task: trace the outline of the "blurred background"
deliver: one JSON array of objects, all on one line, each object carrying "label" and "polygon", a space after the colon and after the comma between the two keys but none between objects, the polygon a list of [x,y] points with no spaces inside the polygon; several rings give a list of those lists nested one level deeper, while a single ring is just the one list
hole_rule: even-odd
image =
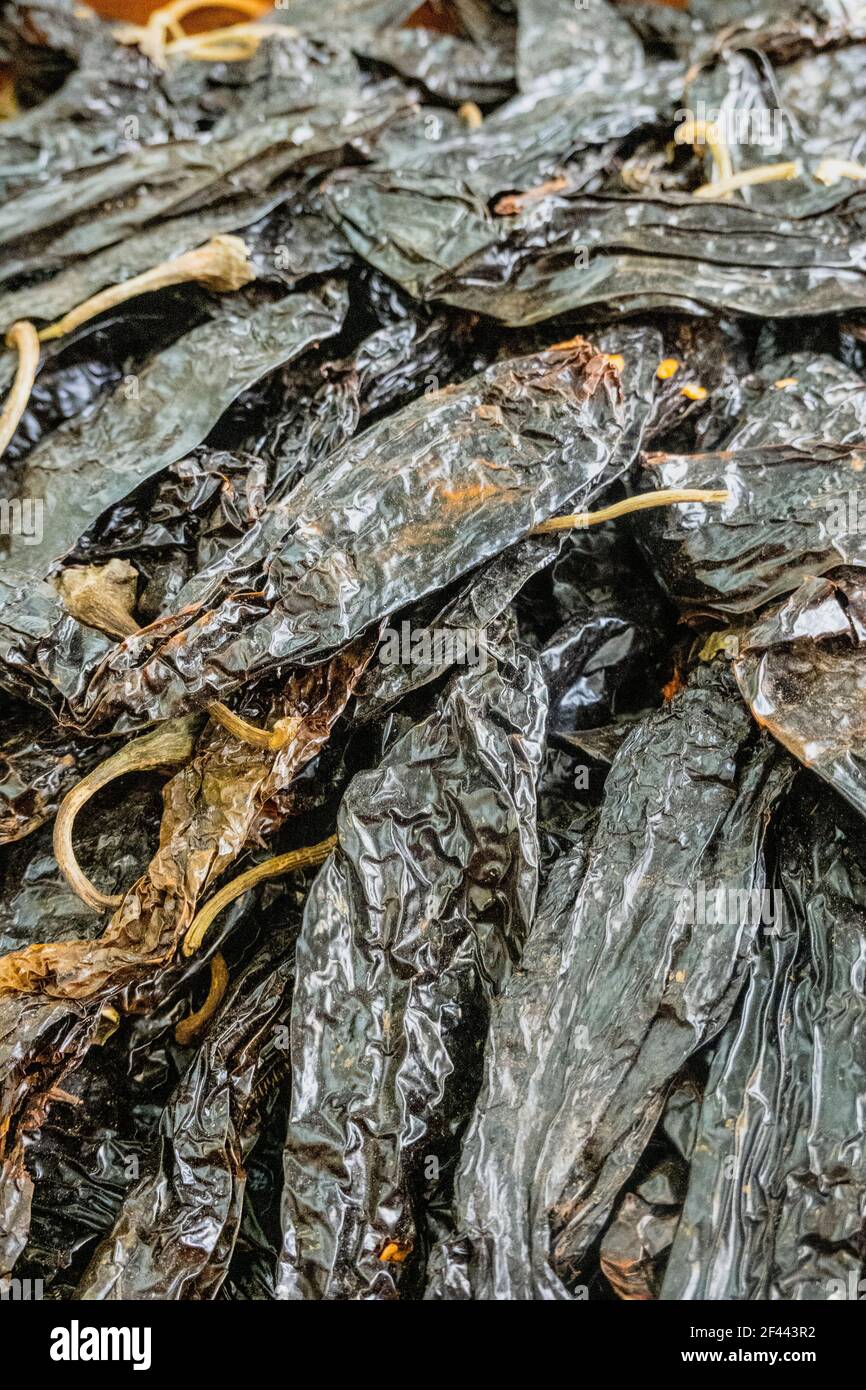
[{"label": "blurred background", "polygon": [[[233,10],[225,5],[193,8],[181,19],[185,33],[192,34],[224,27],[266,14],[273,6],[273,0],[245,0],[244,9]],[[402,27],[428,29],[445,33],[459,34],[462,28],[454,6],[447,0],[423,0]],[[144,24],[152,12],[167,4],[167,0],[89,0],[88,7],[106,19]],[[0,120],[14,116],[19,109],[12,91],[11,72],[0,59]],[[644,0],[645,3],[663,5],[682,10],[689,9],[689,0]],[[292,0],[283,0],[284,14],[290,14]],[[38,31],[34,29],[30,41],[39,44]],[[629,0],[613,0],[627,7]],[[327,8],[327,0],[323,0],[323,7]],[[80,3],[85,8],[85,0]]]},{"label": "blurred background", "polygon": [[[91,7],[104,17],[122,19],[139,23],[144,22],[152,11],[158,7],[159,0],[91,0]],[[424,27],[447,32],[457,32],[458,26],[446,0],[426,0],[407,23],[406,27]],[[198,32],[232,23],[235,17],[231,12],[224,9],[202,9],[184,20],[184,27],[190,32]],[[650,3],[666,4],[674,8],[688,9],[688,0],[650,0]],[[271,7],[270,3],[261,3],[258,7],[261,14],[265,13]],[[235,16],[240,20],[247,17],[239,13]]]}]

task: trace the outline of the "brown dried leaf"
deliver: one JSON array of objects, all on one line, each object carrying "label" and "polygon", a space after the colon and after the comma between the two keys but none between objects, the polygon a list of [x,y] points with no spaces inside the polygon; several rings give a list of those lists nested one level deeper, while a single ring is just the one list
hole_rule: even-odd
[{"label": "brown dried leaf", "polygon": [[117,991],[170,960],[194,915],[198,900],[247,846],[256,844],[279,823],[278,799],[299,771],[326,743],[372,653],[370,641],[354,643],[329,662],[294,673],[267,713],[268,722],[291,716],[301,718],[293,739],[276,752],[237,741],[222,726],[209,726],[192,761],[171,779],[164,790],[164,810],[158,849],[147,870],[127,894],[99,939],[35,944],[0,958],[0,991],[35,991],[58,998],[91,999]]},{"label": "brown dried leaf", "polygon": [[64,569],[56,579],[55,586],[68,611],[81,622],[116,637],[127,636],[139,631],[139,625],[133,615],[137,596],[138,572],[127,560],[113,558],[104,565],[74,566]]}]

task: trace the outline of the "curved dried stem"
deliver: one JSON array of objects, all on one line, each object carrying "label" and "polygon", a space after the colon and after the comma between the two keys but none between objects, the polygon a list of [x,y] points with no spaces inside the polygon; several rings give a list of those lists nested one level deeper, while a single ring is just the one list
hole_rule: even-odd
[{"label": "curved dried stem", "polygon": [[19,360],[13,384],[0,415],[0,457],[4,453],[15,433],[29,401],[38,368],[40,352],[38,336],[34,325],[26,320],[19,320],[12,325],[6,336],[6,345],[18,352]]},{"label": "curved dried stem", "polygon": [[706,140],[713,164],[713,173],[712,180],[713,184],[724,182],[731,178],[734,172],[729,148],[718,126],[711,123],[706,132]]},{"label": "curved dried stem", "polygon": [[255,279],[256,273],[249,259],[248,249],[241,238],[233,235],[217,235],[197,248],[173,258],[127,280],[106,288],[75,307],[54,324],[40,331],[38,336],[41,341],[56,339],[69,333],[98,315],[133,298],[177,284],[196,282],[216,291],[227,292],[236,290]]},{"label": "curved dried stem", "polygon": [[73,848],[72,833],[77,814],[98,791],[112,781],[130,772],[182,765],[192,756],[198,720],[194,715],[185,718],[168,721],[152,731],[130,742],[103,762],[71,789],[61,804],[55,821],[53,843],[57,863],[70,887],[87,905],[98,911],[113,909],[123,901],[123,894],[111,895],[103,893],[93,885],[78,865]]},{"label": "curved dried stem", "polygon": [[207,996],[201,1007],[179,1022],[175,1029],[175,1040],[181,1046],[190,1046],[210,1021],[223,999],[228,985],[229,977],[227,965],[221,952],[216,952],[210,963],[210,983]]},{"label": "curved dried stem", "polygon": [[215,701],[207,704],[207,711],[214,720],[240,740],[254,746],[276,751],[286,746],[295,735],[302,721],[295,717],[276,720],[272,730],[262,729],[248,722],[221,702]]},{"label": "curved dried stem", "polygon": [[164,53],[168,56],[178,56],[197,61],[243,61],[253,56],[264,37],[276,37],[284,40],[295,36],[296,32],[283,25],[256,23],[238,23],[196,34],[177,37],[165,44]]},{"label": "curved dried stem", "polygon": [[158,15],[163,23],[176,25],[190,14],[202,9],[225,9],[254,18],[263,14],[270,8],[268,0],[171,0],[169,3],[150,13],[150,20]]},{"label": "curved dried stem", "polygon": [[723,179],[702,185],[693,192],[693,197],[708,200],[722,198],[740,189],[777,181],[786,181],[798,178],[802,172],[800,164],[794,160],[780,163],[756,166],[741,170]]},{"label": "curved dried stem", "polygon": [[[201,9],[226,9],[255,19],[264,13],[269,7],[265,0],[172,0],[172,2],[151,12],[146,25],[126,24],[119,27],[113,32],[120,43],[137,45],[156,67],[166,67],[166,57],[172,42],[179,43],[191,36],[194,40],[193,51],[184,56],[198,56],[196,48],[210,37],[206,34],[187,36],[180,21],[191,13]],[[242,51],[240,57],[249,57],[249,51]],[[205,52],[204,56],[210,58],[213,54]],[[225,59],[225,51],[219,55]]]},{"label": "curved dried stem", "polygon": [[[691,143],[696,150],[705,145],[709,151],[713,162],[712,186],[727,182],[734,173],[729,147],[725,139],[722,125],[718,122],[709,122],[705,120],[690,120],[682,123],[674,133],[675,143]],[[726,193],[719,196],[730,196]]]},{"label": "curved dried stem", "polygon": [[191,956],[199,948],[207,930],[220,912],[234,900],[262,881],[281,876],[292,871],[321,864],[338,845],[338,837],[334,835],[315,845],[291,851],[257,864],[228,883],[214,895],[195,917],[187,932],[182,948],[184,956]]},{"label": "curved dried stem", "polygon": [[856,181],[866,180],[866,166],[858,161],[832,158],[823,158],[814,170],[814,177],[820,183],[827,186],[834,184],[841,179]]},{"label": "curved dried stem", "polygon": [[483,115],[477,103],[470,101],[462,103],[458,108],[457,113],[458,116],[470,130],[476,130],[481,128],[483,124]]},{"label": "curved dried stem", "polygon": [[653,492],[643,493],[592,512],[577,513],[550,519],[532,528],[530,534],[545,534],[600,524],[634,512],[653,509],[677,503],[697,502],[711,504],[722,503],[729,500],[731,494],[725,490],[679,489],[661,489]]}]

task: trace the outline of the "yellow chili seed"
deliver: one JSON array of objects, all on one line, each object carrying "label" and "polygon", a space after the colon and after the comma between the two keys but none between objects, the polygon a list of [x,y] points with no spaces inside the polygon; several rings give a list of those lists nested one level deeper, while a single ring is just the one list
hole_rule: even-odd
[{"label": "yellow chili seed", "polygon": [[668,380],[675,376],[682,364],[677,358],[665,358],[659,364],[657,368],[656,375],[657,379],[662,380]]},{"label": "yellow chili seed", "polygon": [[391,1240],[384,1248],[379,1256],[380,1261],[394,1263],[403,1263],[411,1252],[412,1246],[403,1246]]}]

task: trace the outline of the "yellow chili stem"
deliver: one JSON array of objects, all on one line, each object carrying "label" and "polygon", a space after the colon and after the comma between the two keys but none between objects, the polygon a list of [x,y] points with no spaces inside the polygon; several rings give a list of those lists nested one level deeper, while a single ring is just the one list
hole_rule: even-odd
[{"label": "yellow chili stem", "polygon": [[197,61],[242,61],[254,55],[264,37],[292,38],[295,32],[287,26],[258,23],[239,23],[200,33],[175,38],[164,45],[165,56],[178,56]]},{"label": "yellow chili stem", "polygon": [[228,985],[229,977],[227,965],[221,952],[216,952],[210,963],[210,984],[208,994],[202,1006],[177,1024],[175,1030],[175,1040],[181,1046],[191,1045],[213,1016],[223,999]]},{"label": "yellow chili stem", "polygon": [[294,736],[302,721],[297,718],[287,718],[276,721],[272,730],[262,729],[248,722],[221,702],[215,701],[208,704],[207,711],[213,719],[236,737],[253,746],[276,751],[286,746]]},{"label": "yellow chili stem", "polygon": [[38,368],[40,352],[38,336],[34,325],[26,320],[19,320],[12,325],[6,336],[6,345],[18,352],[19,360],[13,384],[0,415],[0,457],[4,453],[15,433],[29,401]]},{"label": "yellow chili stem", "polygon": [[338,838],[334,835],[315,845],[287,852],[256,865],[238,876],[227,884],[214,895],[195,917],[185,936],[182,949],[185,956],[191,956],[199,947],[208,928],[222,910],[237,898],[262,881],[281,876],[295,870],[321,864],[337,846]]},{"label": "yellow chili stem", "polygon": [[57,322],[39,332],[39,340],[46,341],[61,337],[100,314],[129,300],[173,285],[195,281],[215,290],[225,292],[238,289],[256,278],[245,243],[238,236],[218,235],[196,249],[173,258],[127,280],[106,288],[75,307]]},{"label": "yellow chili stem", "polygon": [[824,158],[814,170],[814,176],[817,181],[825,185],[832,185],[842,178],[854,181],[861,181],[866,180],[866,166],[856,161],[830,158]]},{"label": "yellow chili stem", "polygon": [[123,894],[111,895],[103,893],[94,886],[78,865],[73,846],[72,833],[76,817],[85,804],[105,785],[131,771],[141,771],[187,763],[192,754],[197,721],[194,716],[168,721],[154,730],[127,744],[94,769],[69,791],[58,810],[54,828],[53,845],[57,863],[70,887],[88,905],[98,912],[115,908],[123,901]]},{"label": "yellow chili stem", "polygon": [[634,512],[653,509],[677,503],[697,502],[704,503],[721,503],[729,500],[730,494],[725,490],[679,489],[661,489],[656,491],[636,495],[592,512],[586,512],[551,518],[532,528],[530,534],[545,534],[600,524]]},{"label": "yellow chili stem", "polygon": [[703,185],[694,191],[693,196],[705,200],[721,198],[740,189],[777,181],[795,180],[801,174],[801,166],[795,160],[771,165],[761,165],[739,171],[725,179]]},{"label": "yellow chili stem", "polygon": [[729,179],[734,172],[729,149],[718,122],[696,121],[686,121],[676,130],[674,139],[678,143],[688,141],[695,149],[703,143],[707,146],[713,161],[713,173],[712,186]]},{"label": "yellow chili stem", "polygon": [[[137,45],[156,67],[165,68],[167,54],[172,45],[171,40],[178,45],[191,36],[195,41],[192,53],[184,56],[198,56],[196,49],[204,49],[203,57],[212,56],[206,50],[210,34],[187,36],[180,20],[199,9],[227,9],[254,19],[262,15],[268,7],[262,0],[172,0],[174,1],[151,12],[146,25],[126,24],[114,30],[118,42]],[[242,47],[239,57],[249,57],[249,47]],[[249,26],[245,23],[237,27],[245,29]],[[221,52],[220,57],[225,58],[225,53]]]},{"label": "yellow chili stem", "polygon": [[162,22],[168,24],[178,23],[184,18],[200,9],[225,9],[255,18],[265,13],[270,6],[262,0],[170,0],[172,2],[151,12],[150,22],[157,18]]}]

